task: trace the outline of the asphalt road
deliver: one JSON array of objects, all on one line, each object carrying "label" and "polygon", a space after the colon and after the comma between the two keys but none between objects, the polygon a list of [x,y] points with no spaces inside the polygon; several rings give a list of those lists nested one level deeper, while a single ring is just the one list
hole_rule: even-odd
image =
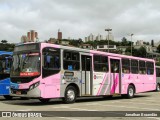
[{"label": "asphalt road", "polygon": [[[45,112],[41,113],[43,116],[47,116],[49,117],[35,118],[20,118],[14,117],[10,118],[6,117],[1,117],[0,120],[2,119],[6,120],[10,119],[15,120],[25,119],[25,120],[29,119],[46,120],[79,120],[83,119],[92,120],[106,120],[104,119],[113,120],[122,120],[120,119],[129,120],[136,120],[134,119],[143,120],[160,120],[160,117],[153,116],[151,117],[145,116],[147,117],[120,117],[127,113],[129,114],[128,110],[129,111],[134,111],[133,114],[137,111],[142,111],[138,113],[135,114],[138,115],[144,111],[149,111],[149,113],[156,113],[153,111],[159,111],[160,113],[160,92],[147,92],[149,93],[144,93],[138,94],[132,99],[126,99],[119,96],[115,96],[112,98],[104,98],[100,97],[88,98],[82,98],[77,100],[76,103],[72,104],[65,104],[59,99],[55,99],[46,104],[42,104],[39,100],[36,99],[22,100],[19,98],[13,98],[13,100],[6,100],[2,97],[0,97],[0,111],[9,111],[22,112],[24,113],[28,111],[43,111]],[[75,111],[75,116],[73,117],[59,116],[58,117],[53,115],[55,113],[51,112],[46,112],[49,111],[66,111],[64,112],[59,112],[59,114],[61,114],[70,115],[72,111]],[[109,115],[111,116],[115,116],[113,117],[104,117]],[[86,117],[83,115],[87,115],[91,117]],[[104,112],[109,111],[109,114]],[[55,117],[50,117],[50,116],[54,116]]]}]

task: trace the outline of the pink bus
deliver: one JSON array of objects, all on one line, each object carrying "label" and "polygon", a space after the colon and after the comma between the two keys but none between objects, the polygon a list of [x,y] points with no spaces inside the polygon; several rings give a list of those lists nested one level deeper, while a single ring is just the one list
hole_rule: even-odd
[{"label": "pink bus", "polygon": [[27,43],[27,44],[16,45],[13,55],[13,65],[11,71],[11,83],[12,81],[11,90],[12,96],[18,96],[23,97],[36,98],[43,102],[47,102],[51,99],[58,98],[62,98],[65,103],[74,103],[77,97],[86,96],[111,96],[115,94],[120,94],[130,98],[134,97],[134,94],[144,92],[151,91],[156,89],[156,78],[155,61],[151,59],[142,58],[136,57],[103,52],[93,50],[89,50],[66,46],[64,46],[46,43]]}]

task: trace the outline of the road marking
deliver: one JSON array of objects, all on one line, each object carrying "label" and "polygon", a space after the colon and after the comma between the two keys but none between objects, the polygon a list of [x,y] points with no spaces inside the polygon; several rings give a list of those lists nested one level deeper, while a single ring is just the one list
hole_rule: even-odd
[{"label": "road marking", "polygon": [[137,103],[133,102],[128,102],[120,101],[116,101],[112,103],[117,103],[115,102],[119,103],[117,102],[126,103],[138,104],[151,105],[153,105],[160,106],[160,104],[153,104],[143,103],[139,103],[135,102]]},{"label": "road marking", "polygon": [[103,106],[107,106],[116,107],[125,108],[138,109],[151,110],[155,110],[156,112],[156,110],[160,111],[160,109],[156,109],[148,108],[144,108],[140,107],[142,108],[137,107],[133,107],[121,106],[117,105],[119,106],[113,105],[108,105],[96,104],[85,104],[88,105],[92,105]]},{"label": "road marking", "polygon": [[96,110],[91,109],[93,110],[91,110],[79,108],[71,108],[67,106],[62,106],[64,107],[51,107],[54,108],[63,108],[76,110],[85,111],[98,111]]},{"label": "road marking", "polygon": [[24,110],[15,110],[18,111],[31,111],[33,109],[26,109]]},{"label": "road marking", "polygon": [[152,118],[158,120],[160,120],[160,118],[154,117],[146,117],[148,118]]},{"label": "road marking", "polygon": [[148,100],[144,99],[142,100],[136,99],[128,100],[131,101],[136,101],[134,102],[140,101],[140,102],[144,101],[153,102],[157,102],[155,97],[155,100],[153,100],[149,99],[151,100],[147,99]]},{"label": "road marking", "polygon": [[59,118],[71,120],[81,120],[79,119],[71,118],[67,117],[56,117]]}]

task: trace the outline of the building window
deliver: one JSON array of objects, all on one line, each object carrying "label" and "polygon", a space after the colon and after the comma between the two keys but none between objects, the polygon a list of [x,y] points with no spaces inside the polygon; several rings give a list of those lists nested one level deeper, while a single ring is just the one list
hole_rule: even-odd
[{"label": "building window", "polygon": [[78,61],[80,61],[79,57],[79,53],[77,52],[68,51],[64,51],[63,54],[63,60],[64,58],[63,63],[63,68],[66,70],[79,70],[80,68],[80,64],[79,66],[80,62]]},{"label": "building window", "polygon": [[104,45],[99,45],[99,48],[104,48]]},{"label": "building window", "polygon": [[130,73],[130,60],[128,59],[122,59],[122,72],[125,73]]},{"label": "building window", "polygon": [[94,70],[97,72],[108,72],[108,57],[104,56],[96,55],[94,55]]}]

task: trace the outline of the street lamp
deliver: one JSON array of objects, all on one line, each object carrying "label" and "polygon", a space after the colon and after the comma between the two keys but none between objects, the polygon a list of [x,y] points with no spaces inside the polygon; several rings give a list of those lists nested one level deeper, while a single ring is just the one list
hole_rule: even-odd
[{"label": "street lamp", "polygon": [[131,33],[133,34],[130,34],[131,38],[131,57],[132,55],[132,36],[135,34]]},{"label": "street lamp", "polygon": [[108,28],[109,29],[105,29],[105,31],[108,31],[108,54],[109,52],[109,31],[112,31],[112,29]]}]

